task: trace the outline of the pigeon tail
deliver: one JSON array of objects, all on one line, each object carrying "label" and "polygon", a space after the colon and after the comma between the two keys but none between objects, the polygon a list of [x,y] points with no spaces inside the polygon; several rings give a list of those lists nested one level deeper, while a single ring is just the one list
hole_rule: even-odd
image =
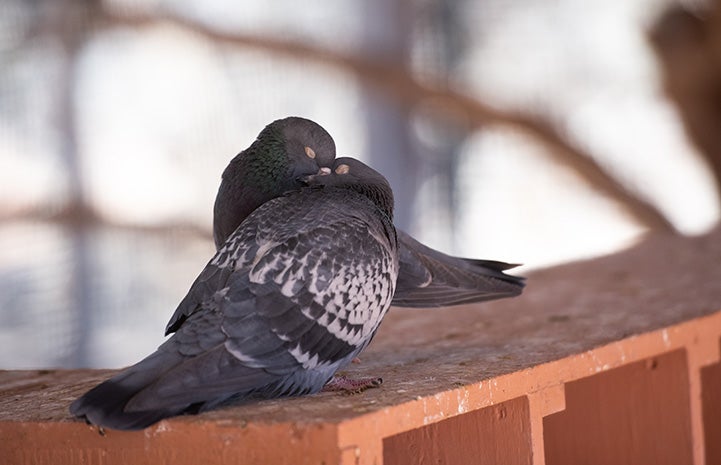
[{"label": "pigeon tail", "polygon": [[185,405],[175,408],[165,408],[128,412],[125,408],[132,398],[156,381],[168,367],[177,364],[181,355],[164,352],[157,352],[123,372],[93,388],[71,404],[70,413],[76,416],[85,418],[88,423],[121,430],[137,430],[142,429],[164,418],[179,414],[186,410],[189,406]]},{"label": "pigeon tail", "polygon": [[400,270],[392,305],[399,307],[413,307],[418,308],[439,307],[472,303],[520,295],[526,282],[524,278],[506,274],[503,272],[517,265],[497,261],[470,259],[451,256],[425,246],[403,231],[397,230],[399,248]]}]

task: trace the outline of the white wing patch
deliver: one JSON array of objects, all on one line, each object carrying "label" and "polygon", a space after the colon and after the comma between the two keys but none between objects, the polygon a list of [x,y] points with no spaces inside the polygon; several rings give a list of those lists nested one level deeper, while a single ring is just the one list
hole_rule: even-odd
[{"label": "white wing patch", "polygon": [[313,369],[322,366],[326,366],[331,364],[327,362],[320,362],[318,354],[311,354],[308,352],[304,352],[301,348],[299,343],[296,346],[290,349],[289,353],[306,369]]},{"label": "white wing patch", "polygon": [[232,354],[236,358],[247,366],[249,367],[258,366],[263,366],[263,364],[259,363],[258,360],[241,352],[236,345],[231,342],[227,342],[223,345],[225,345],[226,350]]},{"label": "white wing patch", "polygon": [[265,241],[260,244],[251,265],[253,267],[271,250],[279,244],[277,242],[269,241]]}]

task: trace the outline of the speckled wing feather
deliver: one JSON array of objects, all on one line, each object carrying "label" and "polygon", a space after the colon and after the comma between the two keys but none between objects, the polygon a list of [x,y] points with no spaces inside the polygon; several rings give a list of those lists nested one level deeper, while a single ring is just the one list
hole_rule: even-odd
[{"label": "speckled wing feather", "polygon": [[508,275],[502,272],[516,265],[496,261],[467,259],[450,256],[421,244],[405,232],[397,229],[399,248],[400,270],[392,305],[402,307],[437,307],[470,303],[519,295],[522,291],[524,284],[523,278]]}]

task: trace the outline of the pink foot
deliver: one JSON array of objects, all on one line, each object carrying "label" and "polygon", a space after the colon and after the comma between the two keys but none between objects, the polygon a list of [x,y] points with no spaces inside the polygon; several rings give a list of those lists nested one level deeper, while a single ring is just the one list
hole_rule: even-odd
[{"label": "pink foot", "polygon": [[378,387],[383,383],[382,378],[376,377],[370,377],[354,379],[341,375],[336,375],[323,387],[322,392],[342,392],[348,394],[355,394],[360,393],[368,389]]}]

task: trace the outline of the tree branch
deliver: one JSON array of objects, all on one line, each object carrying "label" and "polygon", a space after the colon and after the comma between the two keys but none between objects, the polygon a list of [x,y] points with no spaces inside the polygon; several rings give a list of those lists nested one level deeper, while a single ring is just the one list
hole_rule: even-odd
[{"label": "tree branch", "polygon": [[629,215],[650,229],[677,232],[674,227],[655,206],[641,199],[604,171],[591,156],[570,144],[547,122],[522,114],[496,109],[464,94],[443,86],[433,86],[419,82],[401,64],[389,65],[363,57],[344,54],[298,42],[249,34],[224,32],[178,16],[137,14],[126,14],[106,13],[107,26],[124,26],[136,28],[152,27],[165,24],[184,29],[223,46],[252,48],[297,59],[311,60],[315,62],[343,69],[355,75],[365,83],[410,106],[422,101],[434,101],[448,109],[448,114],[473,128],[489,125],[505,125],[531,135],[547,147],[554,161],[571,167],[587,182],[597,190],[620,203]]}]

